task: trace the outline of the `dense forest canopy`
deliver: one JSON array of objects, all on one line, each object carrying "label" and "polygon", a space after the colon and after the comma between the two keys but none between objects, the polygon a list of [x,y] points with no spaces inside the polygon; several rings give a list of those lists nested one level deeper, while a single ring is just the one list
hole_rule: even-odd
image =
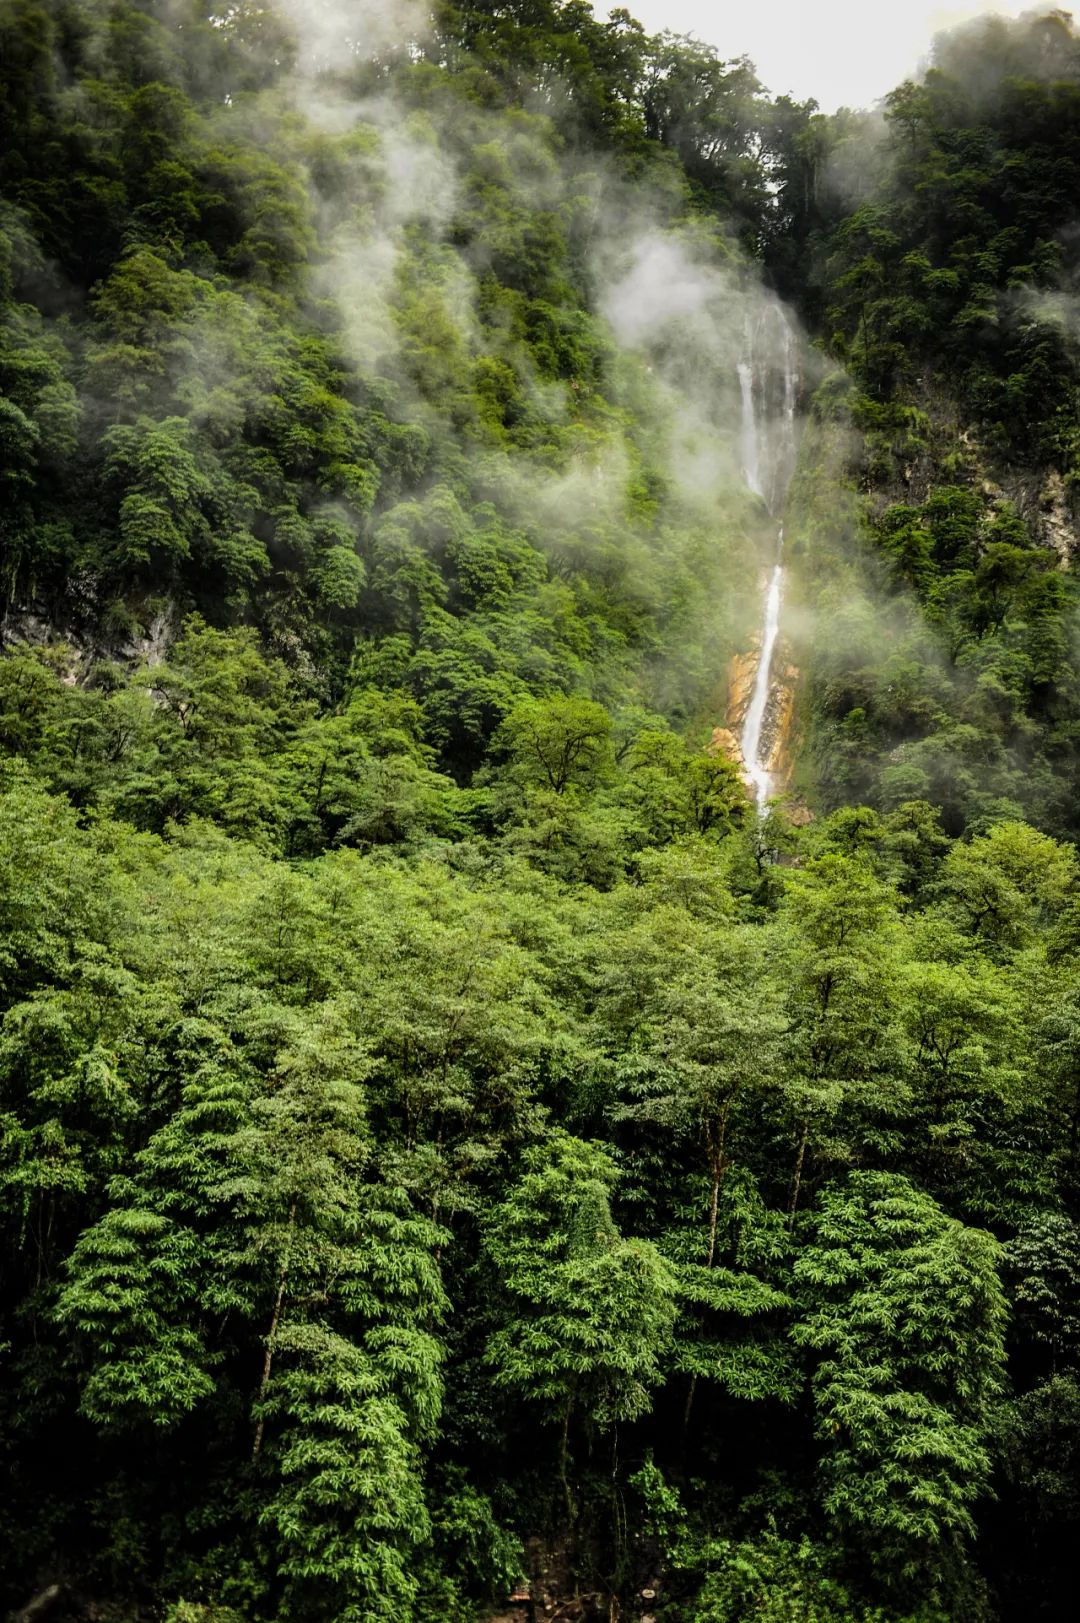
[{"label": "dense forest canopy", "polygon": [[[832,114],[765,90],[749,60],[572,0],[424,5],[410,0],[0,0],[0,1607],[66,1623],[464,1623],[546,1616],[708,1623],[998,1623],[1067,1615],[1080,1487],[1080,618],[1074,553],[1080,528],[1080,39],[1064,11],[982,20],[937,41],[929,69],[872,110]],[[758,816],[725,736],[731,671],[752,647],[782,518],[792,790]],[[800,453],[783,513],[747,488],[738,364],[775,323],[798,338]]]}]

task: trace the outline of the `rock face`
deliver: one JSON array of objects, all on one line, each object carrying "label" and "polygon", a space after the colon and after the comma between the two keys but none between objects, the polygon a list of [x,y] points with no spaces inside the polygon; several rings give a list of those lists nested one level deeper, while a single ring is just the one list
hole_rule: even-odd
[{"label": "rock face", "polygon": [[740,742],[736,733],[727,727],[715,727],[711,736],[710,747],[741,766],[743,765]]},{"label": "rock face", "polygon": [[773,684],[769,717],[769,751],[767,762],[774,793],[785,793],[790,783],[794,766],[794,728],[796,697],[800,669],[787,659],[778,660],[779,670],[774,667]]},{"label": "rock face", "polygon": [[730,662],[728,671],[726,715],[727,724],[738,738],[741,734],[753,691],[760,654],[760,638],[757,638],[753,649],[745,654],[736,654]]},{"label": "rock face", "polygon": [[1056,551],[1061,568],[1067,567],[1071,561],[1076,545],[1077,538],[1071,515],[1068,497],[1063,477],[1059,471],[1051,470],[1046,479],[1040,494],[1041,526],[1046,543]]},{"label": "rock face", "polygon": [[[770,695],[763,731],[766,765],[771,777],[773,794],[784,794],[790,782],[794,764],[793,738],[796,694],[800,672],[781,642],[774,656]],[[759,646],[748,652],[735,655],[730,662],[727,677],[727,698],[724,724],[713,729],[712,746],[732,759],[743,769],[744,781],[749,791],[753,793],[753,783],[745,769],[741,738],[754,687],[759,657]]]},{"label": "rock face", "polygon": [[63,644],[72,652],[70,666],[63,679],[71,685],[81,681],[92,661],[104,659],[124,664],[153,666],[162,662],[179,631],[179,613],[172,601],[167,601],[141,620],[132,613],[138,627],[128,635],[109,635],[100,625],[96,627],[88,620],[84,622],[50,620],[28,610],[12,609],[0,620],[0,648],[29,647]]}]

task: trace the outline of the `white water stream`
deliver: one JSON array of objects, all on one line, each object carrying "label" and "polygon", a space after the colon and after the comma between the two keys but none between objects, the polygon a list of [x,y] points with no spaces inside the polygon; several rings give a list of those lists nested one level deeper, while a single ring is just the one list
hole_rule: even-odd
[{"label": "white water stream", "polygon": [[754,394],[754,374],[752,361],[741,361],[737,368],[740,385],[742,414],[741,441],[744,479],[749,488],[757,495],[765,497],[760,484],[758,435]]},{"label": "white water stream", "polygon": [[747,772],[752,782],[759,811],[764,811],[771,787],[771,775],[766,764],[770,752],[762,747],[763,724],[771,690],[771,669],[779,627],[783,567],[778,561],[771,572],[766,593],[764,626],[760,654],[751,701],[744,723],[741,741],[741,748]]},{"label": "white water stream", "polygon": [[[784,575],[782,560],[783,526],[780,521],[794,465],[796,451],[797,353],[794,332],[779,306],[771,304],[747,331],[747,357],[738,364],[742,411],[741,440],[744,479],[749,489],[762,498],[777,521],[776,560],[767,576],[761,642],[754,686],[740,741],[744,763],[753,787],[759,814],[764,812],[773,784],[769,764],[775,740],[768,725],[774,690],[772,671],[780,624]],[[782,393],[776,401],[778,374],[782,377]]]}]

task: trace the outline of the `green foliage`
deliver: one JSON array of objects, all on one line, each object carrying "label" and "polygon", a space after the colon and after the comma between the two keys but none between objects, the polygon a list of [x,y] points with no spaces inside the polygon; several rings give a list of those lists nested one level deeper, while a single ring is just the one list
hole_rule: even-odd
[{"label": "green foliage", "polygon": [[523,787],[531,785],[549,789],[556,797],[571,788],[593,788],[613,763],[610,745],[611,721],[603,707],[583,700],[559,700],[527,701],[514,708],[494,742],[496,749],[506,752],[517,780]]},{"label": "green foliage", "polygon": [[[699,1560],[711,1568],[689,1614],[694,1623],[740,1623],[744,1618],[781,1623],[795,1615],[809,1623],[875,1623],[897,1615],[863,1603],[831,1573],[819,1547],[807,1538],[798,1543],[780,1538],[774,1532],[755,1542],[713,1541],[702,1550]],[[934,1609],[920,1608],[915,1612],[904,1614],[903,1623],[932,1623],[946,1615]]]},{"label": "green foliage", "polygon": [[992,1401],[1001,1384],[1005,1303],[996,1270],[1000,1251],[990,1235],[959,1225],[905,1178],[884,1174],[857,1174],[822,1200],[811,1242],[795,1263],[795,1274],[805,1293],[806,1313],[794,1330],[796,1341],[820,1355],[813,1379],[818,1434],[825,1446],[821,1463],[826,1512],[884,1560],[899,1582],[934,1586],[947,1574],[959,1537],[975,1527],[971,1507],[988,1485],[991,1459],[987,1445]]},{"label": "green foliage", "polygon": [[[886,99],[885,130],[863,129],[856,203],[818,196],[800,227],[822,266],[800,297],[849,379],[826,382],[813,435],[817,468],[797,494],[800,516],[788,526],[803,538],[815,612],[830,633],[810,659],[816,776],[826,794],[888,808],[909,797],[941,805],[949,833],[1016,810],[1057,834],[1075,835],[1077,677],[1072,549],[1077,373],[1070,293],[1074,275],[1068,197],[1077,162],[1076,34],[1064,13],[1018,19],[987,18],[939,39],[923,81],[904,83]],[[840,176],[853,172],[857,133],[850,113],[818,123],[819,159]],[[850,488],[845,513],[837,515],[837,480]],[[854,443],[840,440],[842,420],[854,431]]]},{"label": "green foliage", "polygon": [[486,1353],[498,1384],[514,1388],[543,1405],[550,1416],[566,1420],[578,1404],[603,1427],[647,1412],[650,1388],[659,1382],[674,1319],[674,1277],[652,1244],[622,1237],[612,1221],[609,1202],[615,1167],[600,1148],[551,1132],[541,1146],[529,1154],[526,1173],[492,1214],[487,1244],[500,1284],[517,1308],[508,1326],[494,1333]]},{"label": "green foliage", "polygon": [[[1064,15],[976,24],[874,117],[767,97],[750,63],[573,0],[461,0],[341,39],[336,7],[160,0],[8,0],[0,5],[0,1395],[0,1602],[19,1612],[55,1573],[64,1611],[185,1623],[476,1623],[528,1577],[535,1604],[592,1616],[959,1623],[1069,1615],[1080,1449],[1080,1002],[1076,827],[1080,710],[1071,535],[1078,444],[1072,310],[1078,45]],[[737,766],[711,742],[725,671],[758,611],[759,561],[776,536],[737,478],[734,357],[756,260],[845,373],[819,375],[784,528],[802,786],[815,816],[753,815]],[[653,330],[657,270],[694,311]]]}]

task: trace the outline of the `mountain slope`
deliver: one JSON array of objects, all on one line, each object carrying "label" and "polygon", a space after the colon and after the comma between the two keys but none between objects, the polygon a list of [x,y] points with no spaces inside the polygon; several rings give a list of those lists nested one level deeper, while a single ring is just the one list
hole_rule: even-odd
[{"label": "mountain slope", "polygon": [[[1074,42],[1060,16],[947,41],[884,119],[790,102],[750,65],[574,0],[439,5],[0,0],[0,1451],[1,1604],[74,1623],[436,1623],[532,1617],[1005,1623],[1064,1614],[1071,1598],[1080,1421],[1080,875],[1074,833],[1075,617],[1070,305]],[[784,518],[782,637],[800,669],[800,813],[754,814],[733,761],[712,747],[734,654],[746,665]],[[770,513],[745,480],[748,334],[782,335],[799,311],[806,426],[786,512]]]}]

